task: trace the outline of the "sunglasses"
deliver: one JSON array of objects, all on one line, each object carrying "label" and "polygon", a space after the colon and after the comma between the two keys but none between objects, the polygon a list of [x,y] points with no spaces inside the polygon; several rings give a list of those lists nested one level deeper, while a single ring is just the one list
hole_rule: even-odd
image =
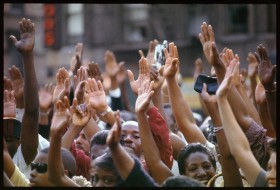
[{"label": "sunglasses", "polygon": [[32,170],[36,169],[38,173],[43,173],[47,172],[47,166],[49,166],[45,163],[31,163],[31,170]]}]

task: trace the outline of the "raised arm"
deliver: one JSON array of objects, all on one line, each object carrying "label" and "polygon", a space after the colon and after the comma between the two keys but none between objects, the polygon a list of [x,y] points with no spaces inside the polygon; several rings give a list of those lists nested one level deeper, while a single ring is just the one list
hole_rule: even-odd
[{"label": "raised arm", "polygon": [[127,179],[127,178],[132,170],[133,166],[134,166],[135,162],[131,156],[128,153],[121,145],[120,143],[121,137],[121,128],[120,115],[118,110],[115,114],[115,123],[110,130],[108,136],[107,135],[107,140],[106,142],[109,147],[112,154],[113,160],[115,165],[118,170],[120,175],[123,180]]},{"label": "raised arm", "polygon": [[10,37],[18,51],[21,53],[23,59],[24,71],[25,71],[24,76],[24,99],[25,111],[23,117],[22,123],[21,138],[21,146],[23,155],[26,165],[29,165],[35,157],[37,153],[38,143],[38,131],[39,109],[38,84],[35,71],[34,64],[33,50],[35,42],[35,24],[28,19],[23,18],[19,23],[20,33],[20,40],[17,40],[12,34]]},{"label": "raised arm", "polygon": [[171,103],[173,113],[178,126],[180,130],[184,135],[188,143],[197,142],[204,144],[206,143],[206,139],[201,131],[197,126],[191,110],[189,106],[185,100],[178,84],[175,77],[176,73],[177,72],[179,67],[179,63],[178,59],[176,55],[178,55],[177,48],[174,44],[175,43],[170,43],[169,46],[169,53],[166,48],[164,50],[166,61],[164,68],[163,74],[165,77],[167,82],[169,97],[169,99]]},{"label": "raised arm", "polygon": [[[235,59],[233,59],[230,64],[228,68],[223,81],[217,91],[219,112],[222,113],[221,118],[224,128],[225,133],[229,146],[230,150],[234,157],[237,163],[241,169],[250,185],[254,187],[257,177],[262,169],[251,151],[249,143],[245,135],[238,124],[232,111],[229,103],[227,99],[228,94],[230,90],[232,83],[233,76],[237,71],[240,63]],[[238,137],[238,139],[235,138]]]},{"label": "raised arm", "polygon": [[230,151],[228,143],[224,132],[221,127],[222,127],[222,122],[220,116],[219,109],[218,111],[217,99],[216,95],[210,95],[207,91],[207,86],[204,82],[203,87],[203,89],[201,95],[204,101],[206,106],[207,106],[208,112],[212,120],[214,126],[214,130],[217,140],[219,149],[220,157],[220,161],[222,168],[222,173],[224,180],[224,186],[227,187],[234,187],[238,186],[241,187],[243,186],[240,173],[239,172],[239,168],[235,160]]},{"label": "raised arm", "polygon": [[158,149],[155,141],[153,137],[147,117],[147,111],[151,101],[154,91],[152,91],[152,87],[154,82],[149,83],[149,81],[147,81],[139,88],[138,93],[138,97],[136,101],[135,107],[135,111],[137,114],[139,129],[142,145],[143,150],[146,162],[152,177],[153,177],[158,184],[160,184],[168,177],[173,175],[169,168],[162,162],[159,150]]},{"label": "raised arm", "polygon": [[274,80],[276,73],[276,65],[272,65],[267,53],[265,46],[264,48],[261,44],[257,47],[258,53],[259,54],[255,53],[255,55],[259,64],[258,67],[258,73],[260,80],[263,85],[265,89],[266,96],[268,108],[273,124],[275,131],[276,129],[276,83],[275,85]]},{"label": "raised arm", "polygon": [[65,96],[63,100],[64,101],[58,100],[55,105],[56,107],[51,126],[51,134],[49,151],[48,156],[49,157],[48,162],[48,179],[57,186],[79,186],[74,182],[65,174],[61,154],[61,140],[64,133],[64,132],[69,124],[70,113],[69,112],[69,101],[67,97]]},{"label": "raised arm", "polygon": [[[219,85],[222,82],[226,71],[226,67],[220,58],[218,52],[215,42],[215,39],[213,30],[211,25],[206,25],[208,24],[204,21],[201,27],[202,32],[199,35],[200,40],[203,47],[204,54],[208,61],[210,65],[214,67],[217,78]],[[243,100],[237,90],[233,85],[228,97],[229,103],[230,103],[236,118],[240,126],[242,127],[243,131],[247,131],[247,130],[252,122],[252,118],[249,115],[245,104]],[[230,55],[231,60],[234,57],[232,53]]]}]

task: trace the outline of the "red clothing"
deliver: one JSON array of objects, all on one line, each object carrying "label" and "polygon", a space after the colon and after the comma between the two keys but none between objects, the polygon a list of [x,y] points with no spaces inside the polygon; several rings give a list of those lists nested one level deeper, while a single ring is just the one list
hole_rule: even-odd
[{"label": "red clothing", "polygon": [[147,111],[149,125],[158,149],[160,153],[161,159],[167,166],[167,167],[171,169],[172,168],[173,160],[173,151],[169,135],[169,130],[166,122],[156,107],[153,107]]},{"label": "red clothing", "polygon": [[91,164],[90,157],[84,153],[84,151],[77,149],[76,150],[75,142],[73,142],[70,150],[74,156],[76,161],[76,174],[77,176],[81,175],[85,177],[88,180],[90,180],[90,172]]}]

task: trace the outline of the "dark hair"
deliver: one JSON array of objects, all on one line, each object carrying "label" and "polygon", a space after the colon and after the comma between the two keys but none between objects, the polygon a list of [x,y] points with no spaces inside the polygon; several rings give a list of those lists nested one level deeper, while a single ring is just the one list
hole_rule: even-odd
[{"label": "dark hair", "polygon": [[166,179],[162,184],[162,187],[205,187],[205,185],[198,181],[194,179],[187,176],[181,175],[177,176],[171,176]]},{"label": "dark hair", "polygon": [[275,138],[273,139],[269,142],[270,151],[272,152],[276,152],[276,139]]},{"label": "dark hair", "polygon": [[109,130],[102,130],[100,131],[99,131],[92,137],[90,145],[90,148],[92,148],[92,146],[96,144],[101,145],[106,145],[106,141],[108,134]]},{"label": "dark hair", "polygon": [[[64,168],[64,169],[68,171],[68,175],[71,179],[76,173],[76,162],[74,157],[72,153],[68,150],[62,147],[61,148],[61,155]],[[49,147],[48,147],[46,148],[45,148],[40,151],[41,153],[48,154],[49,152]]]},{"label": "dark hair", "polygon": [[111,152],[108,149],[104,154],[96,158],[93,162],[93,163],[95,166],[96,167],[100,168],[100,169],[112,171],[116,177],[116,185],[123,182],[122,178],[121,178],[117,169],[115,166],[112,156]]},{"label": "dark hair", "polygon": [[205,146],[200,143],[191,143],[189,144],[180,150],[177,161],[178,161],[179,172],[181,175],[185,175],[186,171],[185,170],[186,161],[187,159],[190,155],[191,154],[196,152],[200,152],[205,154],[208,155],[209,160],[212,164],[215,169],[216,169],[216,161],[214,156],[210,150]]}]

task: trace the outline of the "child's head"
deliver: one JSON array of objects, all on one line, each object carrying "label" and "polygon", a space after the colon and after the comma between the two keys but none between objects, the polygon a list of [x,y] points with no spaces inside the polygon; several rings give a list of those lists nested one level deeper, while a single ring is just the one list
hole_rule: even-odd
[{"label": "child's head", "polygon": [[[31,186],[33,187],[38,186],[45,187],[54,186],[54,184],[49,181],[48,178],[48,154],[49,148],[45,148],[39,152],[34,160],[31,164],[30,185]],[[76,168],[76,164],[75,159],[71,152],[65,148],[61,148],[61,155],[64,168],[66,175],[70,178],[72,178],[75,174]]]}]

